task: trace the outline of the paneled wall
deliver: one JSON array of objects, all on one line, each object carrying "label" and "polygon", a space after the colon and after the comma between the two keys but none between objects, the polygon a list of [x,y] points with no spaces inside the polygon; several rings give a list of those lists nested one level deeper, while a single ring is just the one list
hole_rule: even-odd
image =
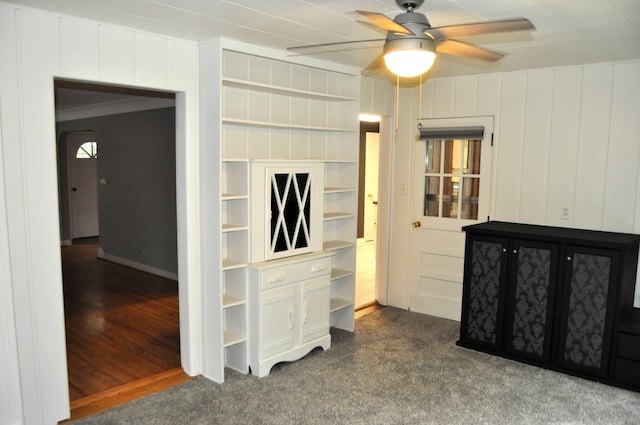
[{"label": "paneled wall", "polygon": [[[54,77],[140,87],[177,92],[177,189],[181,325],[188,331],[181,335],[183,364],[188,372],[198,373],[199,364],[198,329],[194,319],[198,316],[198,266],[197,191],[198,186],[197,157],[197,44],[5,4],[0,4],[0,121],[2,125],[3,170],[6,181],[6,214],[10,255],[11,281],[1,278],[2,294],[12,293],[19,363],[13,362],[9,365],[20,373],[20,385],[10,378],[10,391],[21,394],[24,422],[30,424],[55,423],[69,414],[61,274],[53,84]],[[20,412],[6,412],[10,416]]]},{"label": "paneled wall", "polygon": [[9,256],[8,234],[5,199],[5,182],[3,169],[2,124],[0,119],[0,360],[0,408],[0,423],[9,425],[20,424],[23,420],[21,405],[22,401],[20,391],[20,387],[14,313]]},{"label": "paneled wall", "polygon": [[[495,74],[429,80],[422,86],[422,103],[419,107],[420,88],[403,89],[401,93],[400,126],[394,152],[395,183],[393,200],[399,208],[396,214],[401,214],[406,202],[399,192],[402,184],[411,184],[410,176],[401,168],[410,163],[412,153],[410,146],[415,139],[415,119],[421,109],[421,118],[435,118],[495,115],[495,139],[491,219],[527,223],[610,231],[640,233],[640,78],[640,61],[631,61]],[[400,278],[391,285],[398,305],[402,306],[408,288]],[[391,234],[406,234],[407,220],[392,222]],[[392,250],[392,257],[405,255],[406,250]]]},{"label": "paneled wall", "polygon": [[[425,118],[495,115],[497,127],[495,141],[497,148],[496,182],[492,218],[527,223],[624,232],[640,232],[640,209],[636,208],[640,187],[638,180],[640,147],[640,61],[624,63],[588,65],[584,66],[436,80],[424,84],[422,112]],[[568,208],[568,219],[561,218],[561,208]]]}]

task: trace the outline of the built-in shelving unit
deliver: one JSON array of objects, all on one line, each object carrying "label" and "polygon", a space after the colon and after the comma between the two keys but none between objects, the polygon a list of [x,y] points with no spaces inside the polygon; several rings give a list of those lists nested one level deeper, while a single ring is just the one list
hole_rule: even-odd
[{"label": "built-in shelving unit", "polygon": [[203,115],[212,117],[201,123],[200,132],[203,140],[201,170],[203,182],[211,182],[212,187],[202,186],[202,199],[204,210],[211,210],[211,215],[202,217],[203,275],[203,316],[206,322],[203,330],[204,374],[215,381],[224,382],[224,367],[248,373],[248,347],[253,337],[249,329],[248,268],[253,261],[252,254],[253,234],[251,215],[251,161],[264,160],[294,163],[304,161],[324,164],[325,179],[324,204],[311,207],[324,209],[320,217],[323,240],[319,250],[335,251],[331,280],[331,325],[348,330],[354,329],[355,265],[357,194],[356,190],[358,149],[360,81],[359,70],[306,58],[290,58],[283,53],[227,40],[215,40],[202,44],[200,50],[201,109]]},{"label": "built-in shelving unit", "polygon": [[344,160],[340,161],[326,161],[325,167],[324,238],[323,249],[335,252],[333,268],[331,275],[332,282],[331,305],[331,325],[342,329],[353,330],[354,326],[355,296],[355,272],[357,219],[357,197],[358,163],[354,160]]},{"label": "built-in shelving unit", "polygon": [[221,230],[222,274],[221,278],[222,286],[223,332],[224,366],[246,373],[248,364],[247,355],[247,287],[246,268],[249,258],[249,168],[246,160],[224,159],[221,164],[220,182],[221,186]]}]

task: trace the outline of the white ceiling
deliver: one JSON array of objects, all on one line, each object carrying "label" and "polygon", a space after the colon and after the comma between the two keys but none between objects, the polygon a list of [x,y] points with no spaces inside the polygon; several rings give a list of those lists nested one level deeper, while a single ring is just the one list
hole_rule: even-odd
[{"label": "white ceiling", "polygon": [[[363,22],[363,18],[353,12],[357,9],[383,13],[392,18],[401,11],[393,0],[90,0],[9,0],[13,3],[195,41],[224,37],[279,49],[292,46],[353,40],[385,38],[385,33]],[[640,58],[640,0],[427,0],[419,11],[426,14],[433,27],[505,18],[525,17],[532,21],[538,31],[481,37],[467,40],[509,55],[497,63],[492,64],[440,54],[430,77],[438,77],[614,61]],[[383,46],[381,41],[372,45],[355,45],[335,52],[316,54],[318,58],[363,68],[376,58]]]}]

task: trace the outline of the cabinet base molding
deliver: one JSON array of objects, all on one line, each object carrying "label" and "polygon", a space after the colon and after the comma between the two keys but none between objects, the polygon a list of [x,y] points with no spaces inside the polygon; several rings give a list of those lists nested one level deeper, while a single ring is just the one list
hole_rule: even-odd
[{"label": "cabinet base molding", "polygon": [[259,377],[263,377],[268,375],[273,366],[281,362],[290,362],[298,360],[310,353],[314,349],[317,347],[321,347],[325,351],[329,349],[331,345],[331,335],[327,335],[318,339],[297,347],[286,352],[281,353],[276,356],[258,361],[251,370],[251,374]]}]

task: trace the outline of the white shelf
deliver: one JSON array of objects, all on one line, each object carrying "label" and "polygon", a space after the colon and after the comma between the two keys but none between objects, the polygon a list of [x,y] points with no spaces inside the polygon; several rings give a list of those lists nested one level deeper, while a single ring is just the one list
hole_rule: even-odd
[{"label": "white shelf", "polygon": [[243,299],[232,295],[227,294],[223,294],[223,308],[228,308],[236,306],[245,304],[247,302]]},{"label": "white shelf", "polygon": [[323,248],[323,250],[336,250],[355,246],[355,242],[344,241],[340,240],[330,240],[328,241],[324,241]]},{"label": "white shelf", "polygon": [[351,271],[337,268],[333,268],[331,272],[331,277],[332,281],[340,279],[345,277],[352,276],[354,273]]},{"label": "white shelf", "polygon": [[224,330],[223,335],[223,347],[227,347],[244,342],[246,339],[244,336],[230,331]]},{"label": "white shelf", "polygon": [[347,218],[355,217],[355,214],[346,212],[325,212],[324,216],[324,220],[336,220],[340,219]]},{"label": "white shelf", "polygon": [[337,298],[331,298],[330,303],[330,311],[333,312],[346,308],[353,305],[351,301],[343,299]]},{"label": "white shelf", "polygon": [[222,227],[222,232],[230,232],[248,230],[248,226],[244,225],[232,224],[223,224]]},{"label": "white shelf", "polygon": [[240,261],[229,259],[224,259],[223,257],[222,264],[222,270],[228,270],[245,267],[246,263]]},{"label": "white shelf", "polygon": [[222,199],[223,201],[234,200],[248,199],[248,195],[244,194],[239,194],[223,193],[222,195]]},{"label": "white shelf", "polygon": [[223,78],[222,81],[225,86],[249,89],[256,91],[263,91],[271,93],[275,93],[298,97],[337,101],[354,101],[358,99],[349,97],[317,92],[290,88],[267,84],[231,78]]},{"label": "white shelf", "polygon": [[271,128],[275,128],[295,130],[321,131],[326,132],[357,132],[357,129],[349,128],[343,128],[319,126],[301,125],[282,123],[267,122],[232,118],[223,118],[222,120],[223,124],[232,124],[252,127]]},{"label": "white shelf", "polygon": [[325,187],[324,192],[326,193],[324,194],[342,193],[357,192],[357,188],[345,187]]}]

